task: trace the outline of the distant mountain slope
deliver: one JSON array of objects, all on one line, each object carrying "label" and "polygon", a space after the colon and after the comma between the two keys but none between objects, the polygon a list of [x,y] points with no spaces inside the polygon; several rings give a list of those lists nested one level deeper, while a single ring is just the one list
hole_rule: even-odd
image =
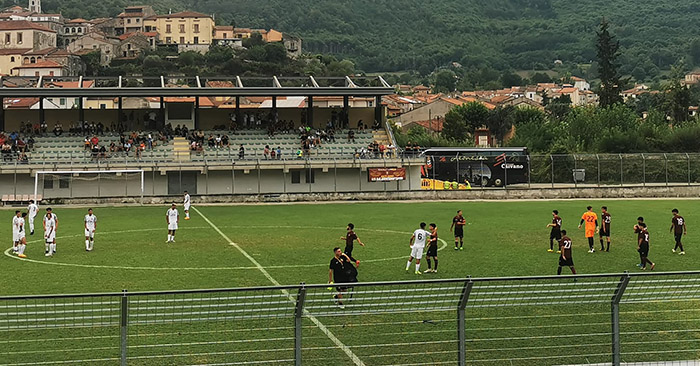
[{"label": "distant mountain slope", "polygon": [[[594,35],[596,26],[603,16],[609,19],[624,48],[624,63],[631,69],[637,66],[666,68],[678,59],[688,55],[691,41],[700,36],[700,0],[420,0],[147,0],[161,13],[189,9],[216,15],[218,24],[230,24],[233,20],[237,26],[273,28],[303,36],[307,51],[335,53],[355,60],[359,68],[369,71],[385,71],[415,69],[426,71],[455,60],[465,65],[487,64],[499,69],[531,69],[539,65],[550,65],[556,58],[568,62],[586,62],[595,58]],[[125,4],[136,2],[123,0],[43,0],[45,12],[61,11],[67,17],[115,16]],[[5,0],[4,5],[16,3]]]}]

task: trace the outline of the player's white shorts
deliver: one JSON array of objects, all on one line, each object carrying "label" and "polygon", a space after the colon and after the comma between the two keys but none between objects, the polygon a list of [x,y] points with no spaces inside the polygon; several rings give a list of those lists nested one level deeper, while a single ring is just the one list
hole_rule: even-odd
[{"label": "player's white shorts", "polygon": [[411,257],[412,257],[416,259],[422,259],[423,254],[424,250],[424,247],[415,246],[415,244],[412,248],[411,253]]},{"label": "player's white shorts", "polygon": [[178,223],[176,222],[174,223],[169,223],[168,228],[168,230],[177,230],[178,228]]},{"label": "player's white shorts", "polygon": [[19,236],[23,233],[18,232],[14,232],[13,230],[13,242],[19,242],[21,240],[21,236]]},{"label": "player's white shorts", "polygon": [[184,204],[184,209],[185,211],[189,211],[190,207],[190,204]]},{"label": "player's white shorts", "polygon": [[53,243],[55,240],[56,234],[55,236],[55,231],[52,231],[51,233],[45,236],[45,241],[48,243]]},{"label": "player's white shorts", "polygon": [[94,236],[94,231],[92,230],[86,229],[84,230],[86,238],[87,237],[89,237],[93,238]]}]

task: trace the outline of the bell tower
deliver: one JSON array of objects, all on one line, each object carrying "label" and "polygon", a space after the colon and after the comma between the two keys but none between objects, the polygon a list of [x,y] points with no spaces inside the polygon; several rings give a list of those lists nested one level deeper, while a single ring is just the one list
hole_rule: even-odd
[{"label": "bell tower", "polygon": [[29,11],[37,13],[41,13],[41,0],[30,0],[28,1],[29,5],[28,7]]}]

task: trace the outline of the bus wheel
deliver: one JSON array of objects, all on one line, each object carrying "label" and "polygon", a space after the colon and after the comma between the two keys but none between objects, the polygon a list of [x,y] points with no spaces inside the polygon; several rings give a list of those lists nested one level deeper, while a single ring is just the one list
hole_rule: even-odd
[{"label": "bus wheel", "polygon": [[481,180],[481,185],[482,187],[486,187],[489,186],[489,182],[490,183],[488,178],[486,177],[482,177]]},{"label": "bus wheel", "polygon": [[494,185],[498,187],[501,187],[503,185],[503,181],[499,178],[498,178],[494,180]]}]

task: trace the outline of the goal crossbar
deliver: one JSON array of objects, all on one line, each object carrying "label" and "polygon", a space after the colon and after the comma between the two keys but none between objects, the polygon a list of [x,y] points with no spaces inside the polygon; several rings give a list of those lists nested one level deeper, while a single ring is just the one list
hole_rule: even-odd
[{"label": "goal crossbar", "polygon": [[69,170],[47,171],[35,171],[34,197],[38,197],[38,192],[39,178],[41,175],[64,174],[99,174],[136,173],[140,173],[140,179],[141,199],[143,202],[143,198],[145,189],[145,171],[142,169],[124,169],[120,170],[119,169],[115,170]]}]

